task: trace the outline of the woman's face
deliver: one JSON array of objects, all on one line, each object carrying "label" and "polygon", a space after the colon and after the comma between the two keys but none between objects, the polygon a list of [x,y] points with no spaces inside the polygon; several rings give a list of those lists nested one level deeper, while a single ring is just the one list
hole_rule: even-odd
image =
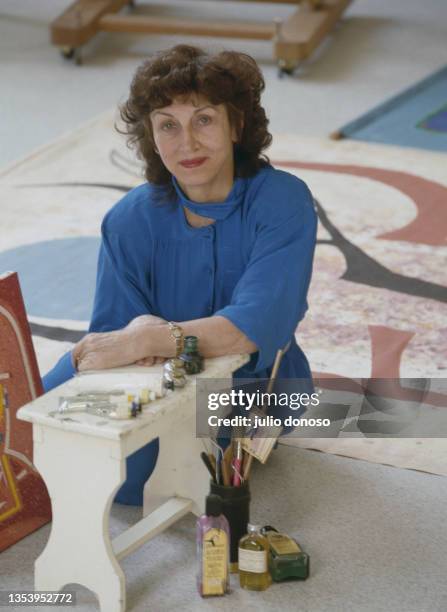
[{"label": "woman's face", "polygon": [[225,104],[214,105],[201,96],[195,95],[186,100],[175,99],[171,105],[152,111],[150,117],[156,147],[165,166],[176,178],[180,186],[189,198],[198,201],[216,201],[225,199],[232,187],[234,172],[233,145],[237,138],[235,128],[231,126]]}]

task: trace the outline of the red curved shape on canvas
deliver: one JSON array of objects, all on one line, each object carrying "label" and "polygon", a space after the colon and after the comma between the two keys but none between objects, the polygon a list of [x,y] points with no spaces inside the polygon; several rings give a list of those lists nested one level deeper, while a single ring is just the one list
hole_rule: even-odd
[{"label": "red curved shape on canvas", "polygon": [[442,246],[447,244],[447,188],[441,184],[409,173],[365,166],[307,162],[298,162],[290,161],[273,161],[274,165],[285,167],[297,168],[346,174],[368,178],[396,188],[410,198],[415,204],[417,208],[417,215],[415,219],[402,228],[379,235],[377,238],[387,240],[396,240],[435,246]]}]

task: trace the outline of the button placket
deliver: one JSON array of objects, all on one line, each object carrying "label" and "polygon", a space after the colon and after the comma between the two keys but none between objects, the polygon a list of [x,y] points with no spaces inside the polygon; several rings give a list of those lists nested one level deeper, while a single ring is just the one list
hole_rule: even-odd
[{"label": "button placket", "polygon": [[207,308],[208,313],[212,314],[213,310],[214,300],[214,289],[215,265],[215,247],[214,243],[215,235],[215,229],[214,225],[210,225],[207,229],[207,239],[211,241],[210,258],[209,264],[207,270],[210,281],[209,286],[210,287],[209,302]]}]

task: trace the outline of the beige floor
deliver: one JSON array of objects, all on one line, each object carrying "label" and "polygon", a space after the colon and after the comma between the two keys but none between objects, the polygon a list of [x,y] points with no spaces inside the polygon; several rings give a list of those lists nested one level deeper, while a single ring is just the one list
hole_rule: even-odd
[{"label": "beige floor", "polygon": [[[254,469],[251,482],[251,520],[264,524],[271,524],[295,537],[310,557],[310,578],[303,582],[287,582],[273,585],[263,594],[240,589],[236,575],[231,576],[231,593],[224,598],[200,599],[195,588],[195,522],[191,514],[125,559],[121,564],[126,575],[128,612],[232,612],[236,609],[251,612],[442,612],[447,609],[446,562],[447,533],[445,526],[445,506],[447,502],[447,482],[445,478],[293,448],[282,447],[275,452],[265,469]],[[33,588],[33,563],[44,547],[49,535],[48,525],[0,554],[0,589],[29,590]],[[141,518],[139,509],[115,504],[111,512],[110,533],[114,536]],[[92,592],[77,585],[68,585],[65,589],[77,592],[76,612],[93,612],[99,609]],[[42,607],[35,610],[49,611],[54,608]],[[6,608],[19,612],[25,608]]]}]

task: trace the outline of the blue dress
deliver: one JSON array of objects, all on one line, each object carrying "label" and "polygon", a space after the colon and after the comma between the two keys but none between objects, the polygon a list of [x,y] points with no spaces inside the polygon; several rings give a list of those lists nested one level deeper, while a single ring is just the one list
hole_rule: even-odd
[{"label": "blue dress", "polygon": [[[217,315],[226,317],[260,349],[251,356],[250,362],[234,374],[240,378],[268,378],[277,350],[292,342],[280,365],[279,378],[311,378],[308,361],[296,342],[294,333],[307,308],[306,296],[310,281],[316,237],[317,219],[311,194],[305,183],[293,175],[267,165],[251,178],[237,178],[225,202],[198,204],[187,199],[174,178],[175,196],[164,202],[159,187],[146,183],[130,191],[106,215],[102,224],[102,241],[99,255],[96,290],[89,332],[105,332],[122,328],[137,316],[150,313],[177,322]],[[153,466],[156,460],[156,443],[152,443],[128,458],[128,478],[116,500],[126,503],[142,499],[142,489],[137,496],[119,496],[132,477],[142,470],[140,464],[129,462],[140,453],[147,469],[150,447]],[[67,353],[43,379],[46,391],[68,380],[75,372],[71,362],[71,353]],[[194,229],[187,223],[183,207],[217,220],[211,225]]]}]

